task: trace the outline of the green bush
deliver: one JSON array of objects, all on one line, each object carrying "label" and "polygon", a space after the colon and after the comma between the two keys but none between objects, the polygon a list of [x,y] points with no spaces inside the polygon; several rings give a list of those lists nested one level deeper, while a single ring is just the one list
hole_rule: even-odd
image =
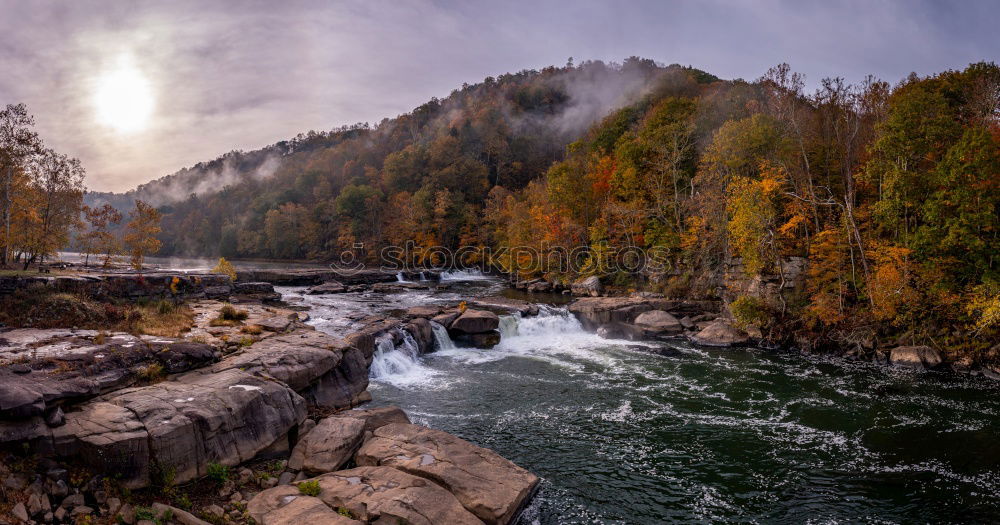
[{"label": "green bush", "polygon": [[230,477],[230,471],[228,466],[217,463],[209,463],[207,466],[207,475],[209,478],[221,483],[228,481]]},{"label": "green bush", "polygon": [[737,326],[744,330],[751,326],[755,326],[759,328],[766,327],[771,321],[773,316],[765,301],[757,297],[744,295],[739,297],[730,304],[730,309],[735,319]]},{"label": "green bush", "polygon": [[307,496],[312,496],[314,497],[319,495],[321,489],[318,480],[312,480],[310,481],[304,481],[299,483],[297,487],[300,493]]}]

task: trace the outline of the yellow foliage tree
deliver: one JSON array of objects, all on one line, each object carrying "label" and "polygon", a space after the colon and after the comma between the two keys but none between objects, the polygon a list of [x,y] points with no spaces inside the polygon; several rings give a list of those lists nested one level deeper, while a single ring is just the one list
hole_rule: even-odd
[{"label": "yellow foliage tree", "polygon": [[146,255],[158,252],[162,244],[155,236],[161,232],[160,224],[161,214],[157,209],[141,200],[137,200],[134,208],[129,214],[131,219],[127,226],[127,232],[125,236],[125,240],[131,259],[131,264],[137,271],[141,271]]},{"label": "yellow foliage tree", "polygon": [[224,274],[230,277],[231,281],[236,281],[237,277],[236,269],[233,264],[227,261],[225,257],[220,257],[218,263],[212,270],[213,273]]}]

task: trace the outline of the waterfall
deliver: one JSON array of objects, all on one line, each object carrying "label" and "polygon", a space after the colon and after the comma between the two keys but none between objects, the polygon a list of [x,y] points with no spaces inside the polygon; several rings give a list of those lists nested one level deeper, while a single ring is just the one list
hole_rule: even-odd
[{"label": "waterfall", "polygon": [[378,338],[369,376],[373,379],[384,379],[398,375],[404,375],[419,367],[418,357],[419,353],[417,343],[409,333],[403,331],[403,341],[399,347],[394,344],[391,335]]},{"label": "waterfall", "polygon": [[435,346],[437,350],[451,350],[456,348],[456,346],[450,337],[445,327],[438,323],[432,321],[430,322],[435,342]]},{"label": "waterfall", "polygon": [[503,338],[522,337],[554,336],[570,334],[581,334],[586,333],[578,319],[564,308],[557,308],[540,305],[540,310],[537,316],[523,317],[518,313],[500,318],[500,329]]},{"label": "waterfall", "polygon": [[464,281],[487,280],[491,279],[491,277],[482,273],[479,269],[464,269],[460,270],[450,270],[441,273],[441,281]]},{"label": "waterfall", "polygon": [[401,271],[396,274],[397,280],[397,282],[406,282],[406,280],[402,271]]},{"label": "waterfall", "polygon": [[518,328],[519,322],[522,318],[520,312],[516,312],[510,315],[504,315],[499,317],[500,322],[499,326],[499,330],[501,334],[501,340],[512,337],[516,337],[518,334]]}]

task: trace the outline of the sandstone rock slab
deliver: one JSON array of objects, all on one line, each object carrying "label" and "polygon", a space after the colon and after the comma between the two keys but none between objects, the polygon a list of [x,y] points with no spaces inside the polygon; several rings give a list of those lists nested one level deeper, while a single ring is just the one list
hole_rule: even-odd
[{"label": "sandstone rock slab", "polygon": [[692,342],[706,346],[717,346],[724,347],[749,343],[749,339],[748,335],[734,326],[728,321],[724,319],[717,319],[712,321],[703,329],[691,337]]},{"label": "sandstone rock slab", "polygon": [[329,417],[322,420],[307,434],[299,440],[292,452],[288,465],[292,469],[315,473],[324,473],[338,470],[349,461],[360,446],[364,438],[366,424],[365,420],[348,417]]},{"label": "sandstone rock slab", "polygon": [[597,297],[601,295],[603,288],[599,278],[596,276],[589,277],[578,280],[571,284],[571,291],[573,295]]},{"label": "sandstone rock slab", "polygon": [[[361,467],[327,474],[315,478],[321,488],[317,497],[302,496],[296,486],[281,486],[263,491],[249,502],[248,511],[257,522],[266,525],[278,525],[308,523],[402,523],[417,525],[480,525],[484,523],[463,507],[453,494],[431,481],[388,467]],[[326,519],[329,515],[315,503],[320,502],[335,514],[340,510],[352,517],[341,516],[345,521],[311,521],[317,518]]]},{"label": "sandstone rock slab", "polygon": [[448,326],[449,330],[459,334],[471,334],[484,333],[496,330],[499,326],[499,317],[495,314],[491,312],[483,310],[470,310],[465,311]]},{"label": "sandstone rock slab", "polygon": [[395,423],[379,427],[357,453],[356,462],[359,466],[390,466],[411,474],[428,479],[447,489],[471,512],[487,524],[508,524],[515,518],[537,488],[540,478],[490,450],[479,447],[450,434],[418,425]]},{"label": "sandstone rock slab", "polygon": [[651,310],[638,315],[635,320],[634,324],[650,334],[660,335],[673,334],[678,333],[683,331],[683,326],[678,319],[669,313],[662,310]]},{"label": "sandstone rock slab", "polygon": [[942,358],[939,352],[934,348],[927,346],[901,346],[892,349],[889,356],[889,360],[891,364],[898,366],[916,369],[934,368],[942,363]]}]

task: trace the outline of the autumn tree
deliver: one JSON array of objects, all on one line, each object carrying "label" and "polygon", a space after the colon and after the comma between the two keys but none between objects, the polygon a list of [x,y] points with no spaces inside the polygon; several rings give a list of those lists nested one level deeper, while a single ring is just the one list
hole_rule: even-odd
[{"label": "autumn tree", "polygon": [[127,225],[127,230],[124,239],[131,261],[132,266],[138,271],[142,270],[144,261],[146,256],[158,252],[161,246],[161,241],[156,237],[161,231],[161,214],[156,208],[140,200],[136,200],[134,209],[129,212],[130,220]]},{"label": "autumn tree", "polygon": [[105,255],[101,266],[108,267],[114,256],[118,254],[121,248],[119,239],[111,230],[112,226],[120,223],[123,218],[122,214],[115,208],[106,203],[100,207],[92,208],[88,206],[83,206],[83,210],[89,230],[81,235],[81,240],[91,247],[92,253]]},{"label": "autumn tree", "polygon": [[70,230],[78,224],[83,191],[84,170],[78,160],[56,152],[47,148],[34,158],[30,169],[31,183],[31,190],[34,195],[34,220],[24,233],[24,269],[37,260],[52,254],[68,242]]},{"label": "autumn tree", "polygon": [[3,229],[1,241],[4,249],[0,257],[0,264],[6,264],[10,258],[13,245],[12,231],[11,227],[18,197],[18,191],[24,189],[28,159],[40,149],[41,142],[36,132],[31,129],[34,124],[34,118],[28,113],[25,104],[8,104],[0,113],[0,189],[3,193],[3,199],[0,203],[0,217]]}]

